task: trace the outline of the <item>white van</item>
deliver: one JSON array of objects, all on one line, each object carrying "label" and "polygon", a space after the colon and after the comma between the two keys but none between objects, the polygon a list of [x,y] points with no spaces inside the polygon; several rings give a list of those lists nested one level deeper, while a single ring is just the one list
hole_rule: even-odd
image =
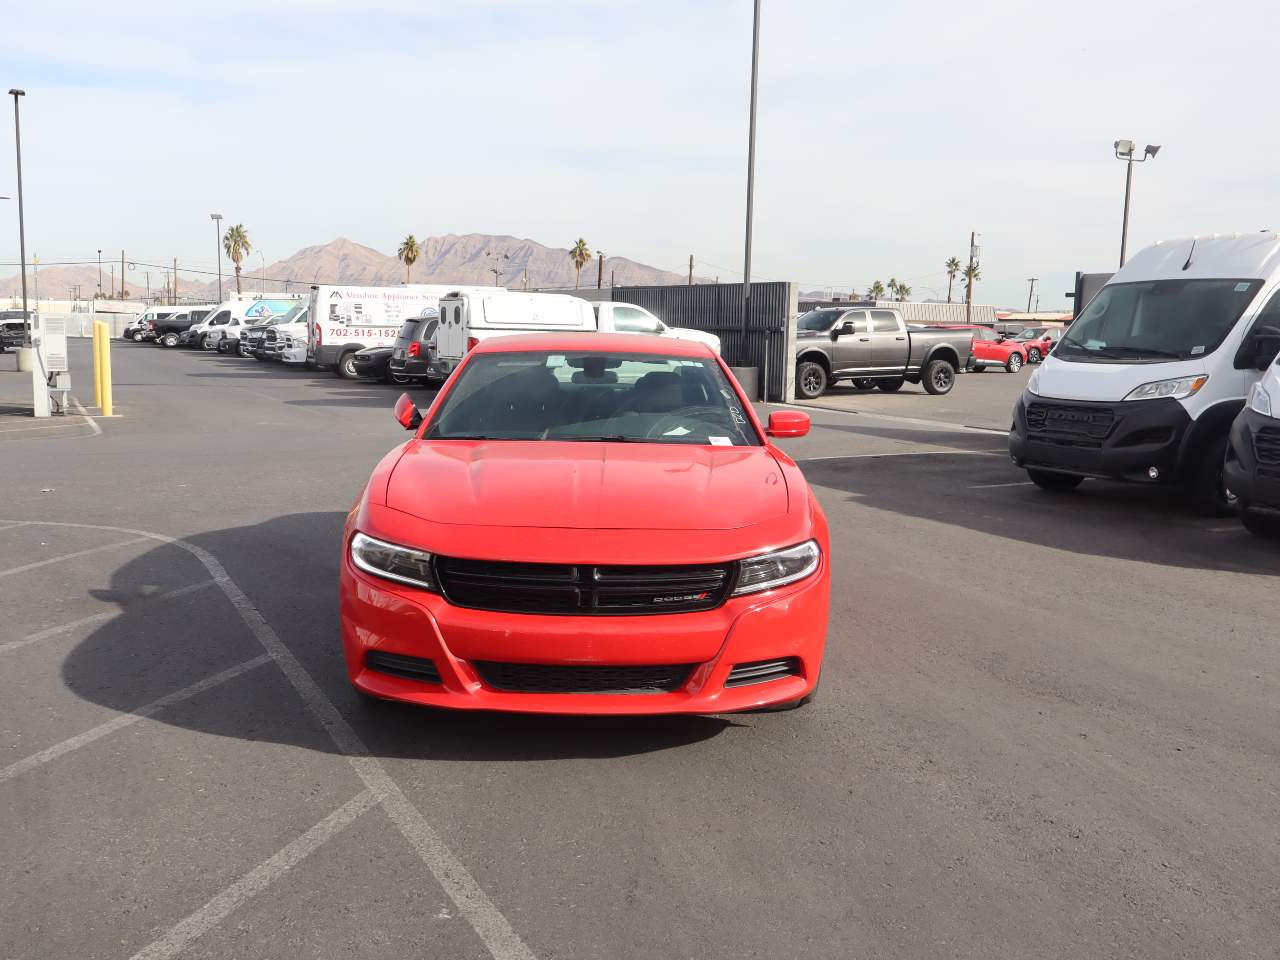
[{"label": "white van", "polygon": [[1218,235],[1162,242],[1140,251],[1096,294],[1029,379],[1026,391],[1016,404],[1009,439],[1011,457],[1037,485],[1050,490],[1071,490],[1087,477],[1182,486],[1197,509],[1210,515],[1232,512],[1236,499],[1224,479],[1223,466],[1229,431],[1262,367],[1274,357],[1278,343],[1269,331],[1280,319],[1280,235],[1267,231],[1253,234]]},{"label": "white van", "polygon": [[322,367],[332,367],[339,376],[353,380],[357,375],[353,362],[354,354],[365,348],[392,346],[405,319],[419,316],[424,308],[437,306],[443,296],[456,292],[493,291],[494,287],[458,287],[453,285],[411,284],[391,287],[336,286],[320,285],[311,288],[306,357],[307,364]]},{"label": "white van", "polygon": [[669,327],[655,315],[642,307],[628,303],[605,301],[591,304],[596,314],[598,332],[630,333],[668,337],[704,343],[711,347],[716,353],[720,353],[720,338],[714,334],[690,328]]},{"label": "white van", "polygon": [[286,313],[304,300],[302,294],[279,294],[255,295],[241,294],[233,296],[217,306],[202,322],[191,327],[186,342],[190,346],[223,352],[237,347],[241,331],[245,326],[263,322],[282,313]]},{"label": "white van", "polygon": [[[1226,486],[1238,499],[1240,518],[1245,528],[1256,535],[1271,539],[1280,539],[1280,357],[1269,363],[1261,379],[1252,385],[1246,404],[1231,427],[1224,466]],[[1259,363],[1268,352],[1280,351],[1280,291],[1271,296],[1258,319],[1252,333],[1260,348],[1256,355]]]}]

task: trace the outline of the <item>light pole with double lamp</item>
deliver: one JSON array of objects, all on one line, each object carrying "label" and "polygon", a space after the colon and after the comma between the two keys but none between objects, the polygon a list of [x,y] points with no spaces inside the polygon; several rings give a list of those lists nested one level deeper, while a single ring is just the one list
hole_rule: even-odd
[{"label": "light pole with double lamp", "polygon": [[25,339],[25,345],[31,346],[31,326],[28,311],[25,247],[25,233],[20,133],[19,98],[25,96],[25,91],[15,88],[8,91],[14,99],[15,134],[18,212],[19,222],[22,304]]},{"label": "light pole with double lamp", "polygon": [[222,251],[220,223],[222,219],[222,214],[214,213],[209,215],[215,223],[215,245],[217,253],[218,263],[218,302],[221,303],[223,299],[222,282],[222,272],[221,255]]},{"label": "light pole with double lamp", "polygon": [[1114,146],[1116,159],[1126,160],[1126,181],[1120,257],[1120,267],[1124,266],[1126,256],[1133,166],[1135,162],[1143,162],[1154,157],[1162,147],[1158,145],[1146,145],[1142,158],[1135,157],[1136,143],[1132,140],[1116,140]]}]

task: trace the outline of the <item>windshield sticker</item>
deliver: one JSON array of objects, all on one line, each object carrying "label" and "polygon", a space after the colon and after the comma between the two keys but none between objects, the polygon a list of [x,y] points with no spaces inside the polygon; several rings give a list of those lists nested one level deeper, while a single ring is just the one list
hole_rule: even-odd
[{"label": "windshield sticker", "polygon": [[733,446],[731,438],[722,436],[709,436],[708,441],[710,445],[721,446]]},{"label": "windshield sticker", "polygon": [[688,435],[691,431],[687,428],[683,426],[677,426],[663,434],[665,436],[683,436]]},{"label": "windshield sticker", "polygon": [[1240,293],[1248,290],[1250,285],[1246,282],[1238,282],[1234,288],[1234,292]]},{"label": "windshield sticker", "polygon": [[1189,351],[1191,355],[1199,355],[1204,353],[1206,349],[1204,345],[1198,345],[1192,347]]},{"label": "windshield sticker", "polygon": [[742,425],[746,424],[747,420],[741,410],[735,406],[731,406],[729,409],[730,414],[735,423]]}]

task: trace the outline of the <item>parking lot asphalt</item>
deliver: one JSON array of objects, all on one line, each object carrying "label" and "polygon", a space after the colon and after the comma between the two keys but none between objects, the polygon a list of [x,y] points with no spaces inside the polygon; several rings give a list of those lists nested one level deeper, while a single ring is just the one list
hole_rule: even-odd
[{"label": "parking lot asphalt", "polygon": [[[830,519],[833,556],[832,620],[820,698],[796,713],[634,720],[459,715],[360,702],[347,687],[339,649],[336,586],[341,522],[377,459],[405,437],[390,415],[397,389],[223,357],[119,343],[114,356],[118,418],[99,422],[101,436],[0,441],[0,863],[0,958],[280,957],[819,958],[1274,958],[1280,938],[1280,838],[1275,827],[1280,784],[1280,657],[1271,618],[1280,554],[1228,521],[1189,517],[1174,497],[1094,482],[1065,497],[1039,492],[1009,462],[1001,434],[954,425],[901,394],[876,397],[889,411],[813,410],[814,432],[783,445],[800,460]],[[949,403],[970,404],[1003,373],[961,378]],[[73,376],[82,399],[87,346],[75,343]],[[992,400],[988,423],[1008,414]]]}]

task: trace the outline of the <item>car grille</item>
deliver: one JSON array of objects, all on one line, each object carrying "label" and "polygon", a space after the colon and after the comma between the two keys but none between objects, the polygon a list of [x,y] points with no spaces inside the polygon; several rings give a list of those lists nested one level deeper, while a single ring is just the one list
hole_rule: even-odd
[{"label": "car grille", "polygon": [[744,686],[766,682],[788,676],[799,675],[800,667],[798,659],[790,657],[780,659],[736,664],[731,670],[725,682],[726,687]]},{"label": "car grille", "polygon": [[366,655],[366,665],[368,669],[383,673],[423,682],[439,684],[441,679],[433,660],[379,651],[369,651]]},{"label": "car grille", "polygon": [[1029,433],[1084,439],[1100,443],[1109,435],[1117,420],[1115,412],[1107,408],[1061,405],[1034,401],[1026,406],[1025,417]]},{"label": "car grille", "polygon": [[614,666],[553,665],[473,661],[473,665],[486,685],[501,691],[535,693],[582,693],[649,694],[671,692],[683,686],[693,668],[694,664]]},{"label": "car grille", "polygon": [[1260,463],[1272,465],[1280,464],[1280,428],[1268,427],[1263,427],[1255,434],[1254,443],[1257,458]]},{"label": "car grille", "polygon": [[724,602],[734,578],[735,564],[696,566],[596,566],[495,562],[436,557],[436,571],[444,597],[457,606],[493,611],[538,614],[630,615],[681,613],[713,609]]}]

